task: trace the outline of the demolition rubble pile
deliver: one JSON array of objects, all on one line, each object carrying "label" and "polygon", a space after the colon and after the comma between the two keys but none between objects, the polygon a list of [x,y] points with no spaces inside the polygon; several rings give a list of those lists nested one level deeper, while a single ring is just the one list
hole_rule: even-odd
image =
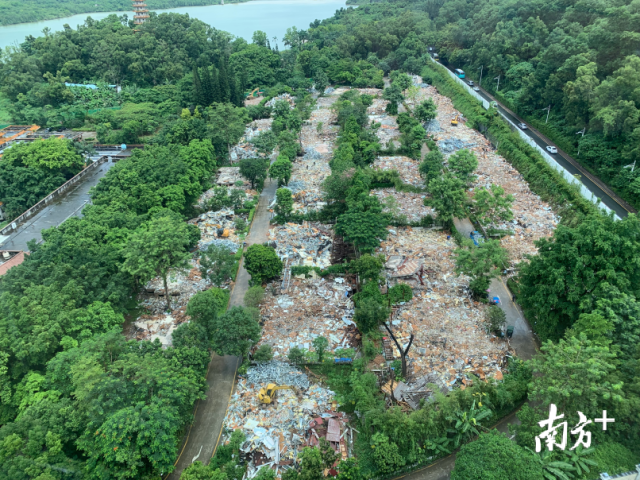
[{"label": "demolition rubble pile", "polygon": [[288,93],[284,93],[272,98],[264,104],[266,105],[264,106],[273,108],[278,101],[284,101],[288,103],[291,109],[295,109],[295,101],[294,96]]},{"label": "demolition rubble pile", "polygon": [[432,97],[438,108],[438,131],[434,133],[437,143],[446,156],[463,148],[469,149],[475,153],[479,164],[475,172],[476,177],[471,194],[479,187],[489,187],[492,183],[503,187],[506,194],[511,194],[516,198],[511,208],[515,217],[510,223],[494,225],[496,228],[513,231],[515,235],[508,235],[502,238],[501,243],[509,252],[511,261],[516,264],[523,260],[526,254],[536,254],[537,250],[533,242],[539,238],[551,236],[560,220],[554,213],[549,205],[532,192],[522,175],[502,157],[496,154],[490,143],[483,135],[460,122],[458,126],[451,126],[451,119],[460,113],[455,110],[450,99],[437,93],[433,87],[421,88],[424,98]]},{"label": "demolition rubble pile", "polygon": [[373,167],[384,171],[391,170],[397,170],[403,183],[419,187],[424,187],[424,181],[420,175],[418,168],[419,166],[419,162],[408,157],[402,156],[383,157],[385,156],[376,158]]},{"label": "demolition rubble pile", "polygon": [[[345,414],[336,411],[337,405],[333,400],[334,392],[310,382],[306,374],[288,364],[275,361],[249,368],[246,376],[239,378],[235,392],[232,396],[224,421],[224,441],[228,440],[233,430],[241,429],[246,436],[246,440],[240,447],[241,454],[247,462],[247,474],[245,478],[250,479],[263,467],[272,468],[278,478],[287,468],[293,468],[299,454],[305,446],[317,443],[317,438],[326,438],[337,453],[342,453],[342,459],[347,457],[347,441],[353,438]],[[292,388],[277,390],[273,404],[262,404],[258,398],[258,394],[261,388],[265,388],[270,384]]]},{"label": "demolition rubble pile", "polygon": [[141,315],[133,324],[131,336],[139,341],[146,340],[153,342],[157,339],[165,348],[172,345],[172,334],[179,325],[187,321],[188,318],[185,313],[186,307],[182,307],[173,310],[170,314],[161,313]]},{"label": "demolition rubble pile", "polygon": [[[190,298],[198,292],[210,287],[211,285],[209,281],[201,276],[197,259],[190,259],[190,268],[186,270],[171,270],[167,279],[167,285],[171,301],[172,308],[186,307]],[[140,295],[141,305],[153,313],[163,313],[166,309],[166,302],[164,284],[162,278],[158,276],[148,282]]]},{"label": "demolition rubble pile", "polygon": [[327,351],[332,352],[340,348],[350,348],[360,338],[352,319],[354,311],[353,301],[347,296],[352,289],[343,278],[317,278],[314,271],[309,279],[293,278],[286,292],[280,295],[274,295],[268,291],[260,307],[262,321],[264,322],[261,343],[271,345],[275,357],[286,357],[292,347],[296,347],[308,350],[312,349],[312,341],[319,336],[325,337],[328,341]]},{"label": "demolition rubble pile", "polygon": [[235,163],[243,159],[249,158],[264,157],[264,155],[258,152],[251,140],[262,132],[270,130],[273,119],[271,118],[255,120],[248,124],[246,128],[243,136],[237,144],[231,148],[230,155],[231,163]]},{"label": "demolition rubble pile", "polygon": [[[446,232],[406,227],[394,230],[375,253],[383,253],[387,257],[386,271],[390,284],[405,283],[412,286],[414,297],[395,312],[391,329],[401,345],[408,345],[411,333],[416,336],[408,355],[411,382],[419,382],[426,375],[430,376],[428,383],[435,383],[441,388],[449,390],[455,386],[468,385],[472,374],[483,380],[489,377],[501,378],[501,369],[509,348],[506,342],[485,333],[484,322],[485,305],[471,300],[468,293],[468,277],[455,275],[452,252],[457,246],[453,239],[447,239]],[[391,342],[393,354],[399,358],[395,345]]]},{"label": "demolition rubble pile", "polygon": [[395,209],[389,209],[386,205],[382,212],[391,213],[395,216],[405,216],[409,222],[419,221],[425,216],[430,215],[435,218],[436,214],[432,208],[424,205],[425,194],[406,192],[398,192],[392,188],[385,188],[371,191],[372,195],[377,196],[383,206],[388,204],[388,197],[395,199]]},{"label": "demolition rubble pile", "polygon": [[276,251],[285,264],[289,266],[298,265],[311,266],[325,268],[331,265],[330,259],[331,255],[332,239],[331,225],[305,222],[301,225],[289,223],[270,229],[267,238],[269,242],[274,242]]},{"label": "demolition rubble pile", "polygon": [[200,249],[203,250],[205,246],[214,243],[214,240],[222,239],[237,245],[243,241],[236,234],[235,222],[238,218],[242,218],[246,220],[246,215],[237,216],[232,209],[223,209],[218,211],[210,211],[202,214],[194,220],[201,232],[201,238],[198,244]]}]

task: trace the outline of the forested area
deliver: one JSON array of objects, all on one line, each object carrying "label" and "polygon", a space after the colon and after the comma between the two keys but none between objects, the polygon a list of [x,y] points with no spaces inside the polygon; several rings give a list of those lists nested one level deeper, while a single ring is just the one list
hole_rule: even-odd
[{"label": "forested area", "polygon": [[[553,469],[571,478],[591,478],[593,470],[621,471],[640,456],[640,319],[637,300],[640,270],[640,226],[635,216],[617,222],[605,217],[556,174],[491,111],[485,111],[436,68],[427,67],[427,46],[437,45],[445,62],[486,61],[485,70],[506,73],[526,57],[531,63],[518,103],[528,91],[532,102],[563,101],[564,90],[593,60],[598,90],[609,96],[605,110],[589,115],[589,128],[601,128],[608,157],[624,163],[634,158],[625,141],[636,130],[637,74],[617,77],[615,72],[635,66],[633,40],[618,40],[628,23],[612,19],[610,44],[595,35],[603,32],[603,14],[577,15],[596,7],[548,4],[516,6],[427,1],[383,3],[338,11],[332,19],[314,22],[308,30],[288,29],[284,52],[270,48],[263,33],[257,31],[251,43],[176,14],[161,14],[135,31],[118,16],[25,41],[19,48],[4,51],[0,65],[0,83],[15,122],[95,130],[101,142],[145,142],[147,147],[115,165],[95,189],[84,214],[44,233],[44,244],[31,246],[31,256],[0,279],[0,479],[62,480],[72,472],[79,478],[157,478],[173,468],[180,436],[192,418],[193,402],[204,393],[204,375],[211,351],[244,356],[261,329],[250,311],[235,308],[220,317],[221,294],[195,295],[189,311],[194,321],[178,328],[168,349],[147,341],[127,341],[120,331],[141,284],[169,269],[161,259],[171,257],[172,265],[184,264],[200,233],[184,222],[199,212],[193,206],[218,166],[226,164],[248,121],[273,116],[273,130],[254,141],[258,149],[269,153],[277,145],[280,155],[269,169],[262,158],[240,161],[241,173],[258,189],[268,175],[286,185],[300,150],[297,137],[312,105],[308,89],[315,85],[320,94],[328,84],[381,88],[388,73],[392,84],[384,90],[388,114],[398,118],[401,152],[418,160],[424,143],[431,151],[420,165],[427,202],[454,236],[452,220],[483,208],[467,199],[468,181],[477,165],[472,154],[459,152],[445,170],[443,156],[422,125],[434,116],[435,106],[426,102],[412,112],[397,113],[412,80],[401,72],[417,73],[451,98],[472,125],[500,138],[500,152],[540,195],[561,211],[562,223],[551,238],[538,241],[539,254],[526,261],[511,285],[533,329],[545,343],[541,354],[528,363],[513,358],[502,382],[476,382],[407,413],[388,407],[366,365],[378,352],[368,336],[362,344],[363,357],[347,377],[327,375],[345,412],[358,412],[357,460],[339,463],[338,478],[348,480],[382,476],[436,460],[480,434],[480,440],[462,448],[452,479],[561,478]],[[325,209],[304,215],[293,214],[291,195],[278,191],[275,221],[321,220],[335,223],[334,230],[355,247],[359,260],[346,266],[361,277],[354,318],[362,334],[373,333],[388,314],[388,299],[406,292],[380,293],[382,261],[371,255],[397,218],[384,213],[382,204],[370,191],[375,183],[413,191],[392,173],[373,170],[371,164],[390,147],[379,143],[365,113],[373,98],[353,90],[342,96],[335,108],[340,134],[324,187]],[[552,402],[575,424],[580,410],[592,419],[606,409],[617,422],[605,432],[593,427],[594,450],[538,455],[528,450]],[[240,479],[244,473],[235,456],[243,439],[238,436],[207,466],[197,463],[183,474],[184,479]],[[482,262],[487,272],[468,267],[478,295],[495,272],[501,252],[493,241],[485,247],[457,252],[461,266]],[[527,397],[535,402],[520,411],[515,444],[483,431]],[[287,480],[319,480],[328,461],[311,448],[297,470],[287,470]],[[499,51],[472,50],[506,27],[504,17],[530,33],[519,42],[521,59],[507,46],[515,31],[492,42]],[[122,93],[93,98],[64,86],[64,81],[121,84]],[[263,246],[244,254],[257,279],[277,276],[283,267],[267,270],[261,265],[273,250]],[[34,167],[22,147],[1,161],[18,173]],[[73,161],[68,165],[46,165],[49,182],[56,183],[79,167]],[[264,101],[285,91],[296,98],[296,109],[280,104],[267,108]],[[243,108],[244,92],[264,87],[266,98],[259,105]],[[607,10],[606,16],[636,16],[632,3]],[[478,8],[486,18],[461,13]],[[571,128],[587,118],[575,115]],[[513,73],[505,88],[516,85]]]},{"label": "forested area", "polygon": [[[437,1],[427,4],[438,32],[428,39],[437,49],[443,62],[465,70],[470,79],[479,80],[482,66],[482,86],[504,101],[609,185],[637,209],[640,205],[640,178],[637,170],[627,166],[640,160],[640,59],[638,55],[640,27],[640,11],[636,2],[594,2],[586,1],[564,2],[529,2],[525,5],[499,1],[486,3],[459,1]],[[545,121],[550,106],[549,124]]]},{"label": "forested area", "polygon": [[[0,25],[6,25],[60,18],[83,13],[119,11],[131,12],[132,5],[130,0],[108,0],[97,2],[90,0],[44,0],[40,1],[32,0],[23,1],[9,0],[0,0]],[[151,0],[147,3],[151,9],[164,9],[190,6],[219,5],[221,0]],[[226,3],[238,3],[244,0],[230,0]]]}]

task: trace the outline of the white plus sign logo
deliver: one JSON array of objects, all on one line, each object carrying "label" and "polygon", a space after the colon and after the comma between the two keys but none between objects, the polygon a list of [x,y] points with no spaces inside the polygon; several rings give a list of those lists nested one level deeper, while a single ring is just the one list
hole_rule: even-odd
[{"label": "white plus sign logo", "polygon": [[596,418],[594,421],[597,423],[602,423],[603,432],[607,430],[607,424],[610,423],[614,423],[615,419],[611,418],[607,418],[607,411],[603,409],[603,414],[602,418]]}]

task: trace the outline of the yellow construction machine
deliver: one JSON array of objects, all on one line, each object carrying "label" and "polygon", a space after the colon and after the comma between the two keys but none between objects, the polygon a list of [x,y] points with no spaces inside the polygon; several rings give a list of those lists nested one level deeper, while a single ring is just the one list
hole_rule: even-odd
[{"label": "yellow construction machine", "polygon": [[457,126],[459,122],[459,117],[457,114],[454,119],[451,120],[451,125],[453,126]]},{"label": "yellow construction machine", "polygon": [[263,404],[269,404],[273,403],[274,399],[275,399],[276,391],[285,389],[289,389],[293,390],[293,387],[289,386],[277,386],[273,383],[267,385],[266,389],[262,387],[259,392],[258,397],[259,401]]}]

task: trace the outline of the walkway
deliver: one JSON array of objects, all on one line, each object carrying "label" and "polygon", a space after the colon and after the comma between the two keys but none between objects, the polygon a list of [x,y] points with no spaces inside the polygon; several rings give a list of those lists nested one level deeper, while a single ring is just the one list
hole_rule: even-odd
[{"label": "walkway", "polygon": [[[267,236],[269,229],[271,214],[269,211],[269,205],[273,202],[277,188],[277,180],[272,179],[268,179],[261,194],[259,203],[256,210],[249,235],[246,240],[248,246],[255,244],[261,244],[267,241]],[[250,276],[243,266],[243,259],[242,259],[231,296],[229,306],[243,306],[244,295],[249,287]]]},{"label": "walkway", "polygon": [[[180,454],[175,464],[176,468],[165,480],[179,480],[183,470],[197,459],[207,465],[215,452],[222,432],[223,422],[231,395],[234,389],[237,369],[240,365],[240,357],[226,356],[222,357],[214,354],[209,365],[206,379],[208,387],[205,399],[197,403],[193,422],[180,448]],[[275,197],[278,182],[274,180],[268,180],[261,194],[251,227],[250,233],[247,239],[247,245],[266,243],[270,217],[269,206]],[[248,290],[250,277],[242,265],[242,259],[234,287],[230,298],[229,307],[243,305],[244,294]]]},{"label": "walkway", "polygon": [[99,181],[115,163],[105,162],[72,189],[31,218],[15,232],[5,239],[0,238],[0,248],[4,250],[28,250],[27,242],[34,239],[39,243],[42,239],[41,231],[59,225],[72,216],[81,216],[82,210],[90,201],[89,190],[96,185]]}]

